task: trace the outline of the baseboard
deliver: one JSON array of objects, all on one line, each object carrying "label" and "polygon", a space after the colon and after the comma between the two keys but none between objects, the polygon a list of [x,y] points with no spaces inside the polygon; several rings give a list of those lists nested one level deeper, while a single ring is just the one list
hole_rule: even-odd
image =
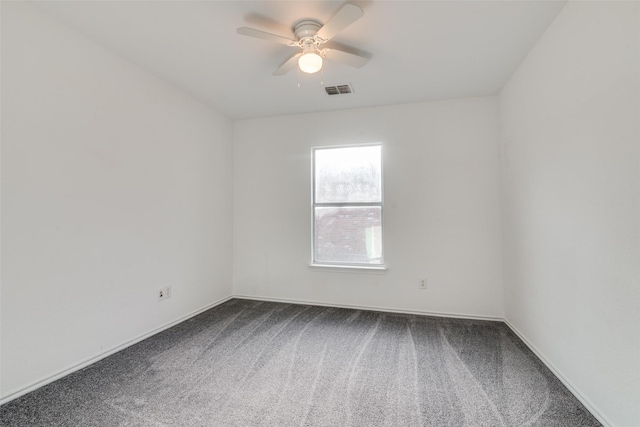
[{"label": "baseboard", "polygon": [[424,311],[374,306],[352,305],[293,299],[267,297],[252,295],[233,294],[233,298],[241,299],[309,305],[317,306],[345,308],[396,313],[421,315],[450,318],[495,321],[504,322],[525,344],[552,372],[596,419],[605,427],[613,427],[614,425],[608,418],[598,411],[591,401],[578,391],[578,390],[526,337],[505,318],[477,315],[473,315],[453,313]]},{"label": "baseboard", "polygon": [[547,359],[543,353],[539,350],[513,325],[505,318],[480,315],[473,315],[454,313],[425,311],[375,306],[353,305],[292,299],[264,297],[263,296],[235,294],[221,299],[141,335],[85,360],[71,367],[58,372],[10,394],[0,399],[0,405],[4,404],[30,392],[88,366],[154,335],[234,298],[241,299],[330,307],[344,308],[405,314],[411,314],[440,317],[504,322],[525,344],[552,372],[601,424],[606,427],[614,427],[613,423],[596,408],[591,401],[587,398]]},{"label": "baseboard", "polygon": [[505,321],[500,317],[496,317],[480,315],[475,315],[441,312],[425,311],[375,306],[353,305],[303,300],[267,297],[252,295],[233,294],[233,298],[241,299],[265,301],[318,306],[355,309],[362,310],[385,312],[404,314],[411,314],[438,317],[493,321]]},{"label": "baseboard", "polygon": [[212,303],[193,312],[183,316],[168,323],[105,351],[97,355],[84,360],[68,368],[62,370],[54,374],[12,393],[0,399],[0,405],[4,404],[19,397],[57,380],[99,361],[111,355],[165,330],[199,314],[225,302],[233,298],[233,296],[228,296]]},{"label": "baseboard", "polygon": [[596,408],[590,400],[581,393],[579,391],[572,382],[563,375],[560,370],[555,367],[536,346],[531,343],[522,332],[521,332],[505,318],[503,321],[525,344],[552,372],[563,384],[582,404],[604,427],[614,427],[614,424]]}]

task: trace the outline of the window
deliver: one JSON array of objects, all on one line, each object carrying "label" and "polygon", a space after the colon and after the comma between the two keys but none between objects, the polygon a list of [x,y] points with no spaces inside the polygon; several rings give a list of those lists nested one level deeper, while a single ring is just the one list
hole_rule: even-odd
[{"label": "window", "polygon": [[313,264],[360,267],[382,267],[383,260],[382,241],[383,237],[382,226],[383,209],[381,144],[374,145],[322,148],[314,148],[313,153]]}]

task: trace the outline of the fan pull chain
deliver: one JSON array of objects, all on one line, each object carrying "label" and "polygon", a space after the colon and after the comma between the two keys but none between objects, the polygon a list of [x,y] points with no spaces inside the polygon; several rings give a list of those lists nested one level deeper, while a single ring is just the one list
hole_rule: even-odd
[{"label": "fan pull chain", "polygon": [[297,78],[298,80],[297,84],[299,90],[301,86],[300,81],[300,69],[298,66],[297,71]]},{"label": "fan pull chain", "polygon": [[325,69],[324,65],[321,69],[321,78],[320,85],[323,86],[324,84],[324,67]]}]

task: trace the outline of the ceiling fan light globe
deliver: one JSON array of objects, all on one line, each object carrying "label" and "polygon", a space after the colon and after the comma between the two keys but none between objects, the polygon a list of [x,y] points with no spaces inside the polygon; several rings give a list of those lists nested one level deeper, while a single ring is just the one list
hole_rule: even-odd
[{"label": "ceiling fan light globe", "polygon": [[310,52],[302,55],[298,60],[298,64],[301,71],[310,74],[315,73],[321,69],[323,61],[321,56],[316,53]]}]

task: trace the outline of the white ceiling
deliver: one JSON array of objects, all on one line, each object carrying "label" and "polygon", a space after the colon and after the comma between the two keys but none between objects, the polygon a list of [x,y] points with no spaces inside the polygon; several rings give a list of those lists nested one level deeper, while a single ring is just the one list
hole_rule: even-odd
[{"label": "white ceiling", "polygon": [[[305,17],[325,22],[346,2],[335,1],[41,1],[32,3],[57,19],[116,53],[216,109],[230,118],[236,119],[488,95],[497,93],[563,7],[565,1],[352,1],[364,9],[364,16],[333,39],[334,44],[371,55],[369,63],[360,70],[326,60],[323,74],[299,75],[295,71],[278,78],[271,73],[285,60],[295,52],[294,48],[236,34],[236,27],[247,26],[292,38],[292,24]],[[328,97],[321,86],[322,77],[326,85],[351,83],[356,93]]]}]

